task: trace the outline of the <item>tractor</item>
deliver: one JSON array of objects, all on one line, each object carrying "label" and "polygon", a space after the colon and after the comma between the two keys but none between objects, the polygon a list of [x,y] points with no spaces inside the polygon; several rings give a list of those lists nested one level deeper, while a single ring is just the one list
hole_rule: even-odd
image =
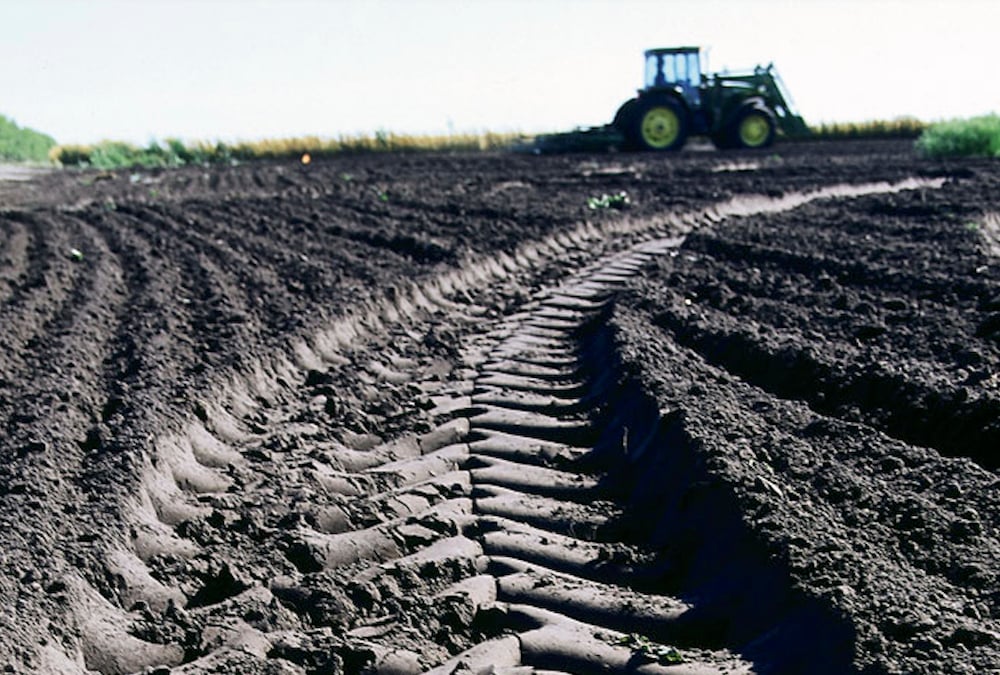
[{"label": "tractor", "polygon": [[755,67],[751,72],[706,74],[702,72],[702,52],[698,47],[648,49],[645,53],[645,85],[636,96],[622,105],[615,115],[611,127],[624,138],[626,149],[668,151],[681,149],[690,135],[707,135],[718,148],[765,148],[772,144],[777,133],[792,136],[807,134],[809,130],[801,117],[793,111],[787,91],[773,65]]}]

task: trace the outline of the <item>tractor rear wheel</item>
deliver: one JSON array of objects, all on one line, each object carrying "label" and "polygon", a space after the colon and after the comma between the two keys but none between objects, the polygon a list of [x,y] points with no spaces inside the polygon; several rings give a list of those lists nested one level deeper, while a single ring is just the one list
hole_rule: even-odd
[{"label": "tractor rear wheel", "polygon": [[631,145],[635,148],[654,151],[670,151],[680,149],[686,143],[688,132],[688,124],[687,113],[683,106],[675,100],[667,97],[658,97],[639,101],[633,112],[628,137]]},{"label": "tractor rear wheel", "polygon": [[776,130],[775,120],[773,114],[765,108],[752,107],[744,110],[735,118],[730,133],[732,145],[736,147],[749,148],[764,148],[770,146],[774,141]]},{"label": "tractor rear wheel", "polygon": [[632,98],[621,105],[616,113],[611,126],[624,135],[627,135],[631,124],[634,118],[636,108],[639,102],[638,98]]}]

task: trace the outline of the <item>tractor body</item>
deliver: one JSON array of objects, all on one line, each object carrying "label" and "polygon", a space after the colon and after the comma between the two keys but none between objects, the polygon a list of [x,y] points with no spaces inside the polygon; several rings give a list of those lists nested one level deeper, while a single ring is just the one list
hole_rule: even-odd
[{"label": "tractor body", "polygon": [[808,128],[800,116],[793,110],[790,98],[773,65],[759,66],[748,72],[704,74],[701,49],[696,46],[646,50],[645,84],[638,94],[619,108],[612,125],[624,138],[628,148],[647,150],[675,150],[682,147],[690,135],[706,135],[720,148],[761,148],[769,146],[779,133],[789,137],[808,133]]}]

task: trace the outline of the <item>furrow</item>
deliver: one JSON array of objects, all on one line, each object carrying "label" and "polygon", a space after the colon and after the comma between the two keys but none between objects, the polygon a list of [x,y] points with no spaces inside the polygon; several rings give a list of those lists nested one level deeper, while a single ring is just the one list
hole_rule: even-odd
[{"label": "furrow", "polygon": [[22,226],[27,233],[25,258],[39,263],[27,268],[22,275],[8,282],[9,291],[0,307],[0,323],[4,328],[4,347],[11,356],[2,363],[9,371],[0,373],[0,378],[14,381],[18,374],[12,370],[17,364],[23,366],[24,356],[36,350],[36,344],[45,340],[47,328],[58,321],[58,315],[73,311],[72,302],[73,293],[90,282],[81,265],[75,263],[70,254],[75,247],[84,256],[81,230],[72,223],[67,226],[57,226],[43,216],[28,214],[9,214],[4,217]]},{"label": "furrow", "polygon": [[26,270],[29,258],[27,253],[31,240],[30,234],[24,224],[6,217],[0,217],[0,308],[4,305],[14,292]]},{"label": "furrow", "polygon": [[501,607],[502,623],[517,634],[517,644],[501,638],[470,649],[462,658],[473,664],[484,658],[513,667],[551,668],[576,672],[722,672],[721,662],[743,669],[748,665],[726,653],[702,664],[668,651],[685,664],[660,667],[655,656],[644,660],[639,645],[670,644],[707,647],[712,633],[689,603],[658,592],[668,571],[655,551],[627,541],[634,529],[623,523],[625,510],[599,476],[579,472],[602,435],[596,416],[610,380],[586,366],[587,334],[601,318],[608,289],[626,281],[648,261],[645,254],[628,258],[620,256],[577,275],[521,316],[478,368],[473,394],[465,403],[482,411],[469,415],[468,468],[476,517],[474,529],[484,555],[477,568],[494,580],[489,599]]}]

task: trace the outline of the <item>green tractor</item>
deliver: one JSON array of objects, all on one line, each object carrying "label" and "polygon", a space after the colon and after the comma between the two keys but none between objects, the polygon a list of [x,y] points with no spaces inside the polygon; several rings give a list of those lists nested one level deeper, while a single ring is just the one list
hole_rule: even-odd
[{"label": "green tractor", "polygon": [[649,49],[645,53],[646,68],[645,87],[619,108],[612,124],[613,129],[622,135],[628,149],[668,151],[681,149],[690,135],[706,135],[720,148],[764,148],[772,144],[778,132],[790,136],[807,134],[809,130],[802,118],[792,110],[790,98],[773,65],[755,67],[752,72],[704,74],[702,70],[701,48],[696,47]]}]

